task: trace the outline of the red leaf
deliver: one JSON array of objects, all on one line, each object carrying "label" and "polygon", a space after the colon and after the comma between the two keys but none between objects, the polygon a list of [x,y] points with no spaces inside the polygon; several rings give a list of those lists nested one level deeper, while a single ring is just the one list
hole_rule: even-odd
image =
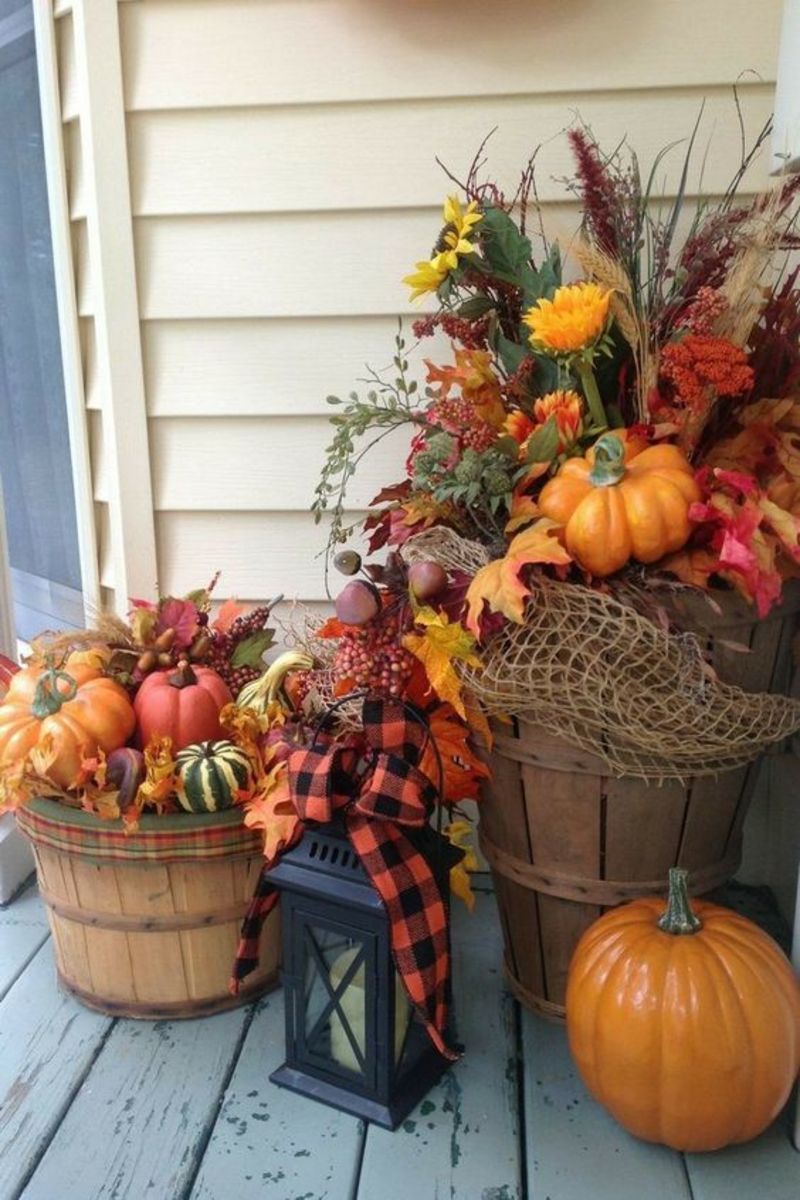
[{"label": "red leaf", "polygon": [[214,620],[212,623],[212,627],[222,633],[227,633],[236,619],[245,612],[245,607],[230,597],[221,606],[217,612]]},{"label": "red leaf", "polygon": [[175,630],[175,646],[185,648],[190,646],[197,632],[199,614],[196,605],[191,601],[172,598],[167,598],[160,607],[157,629],[159,634],[170,628]]}]

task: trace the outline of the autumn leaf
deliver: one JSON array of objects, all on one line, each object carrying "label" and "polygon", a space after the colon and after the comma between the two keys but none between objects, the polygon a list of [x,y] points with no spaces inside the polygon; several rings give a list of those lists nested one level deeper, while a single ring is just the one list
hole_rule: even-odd
[{"label": "autumn leaf", "polygon": [[499,613],[519,625],[523,622],[525,600],[531,591],[520,577],[524,567],[534,564],[549,564],[567,567],[572,561],[571,556],[554,534],[562,528],[558,523],[542,517],[536,524],[516,536],[510,544],[504,558],[495,560],[477,572],[467,593],[467,628],[480,638],[480,624],[484,603],[488,603],[491,612]]},{"label": "autumn leaf", "polygon": [[338,639],[353,631],[354,627],[346,624],[335,617],[329,617],[315,632],[314,636],[323,639]]},{"label": "autumn leaf", "polygon": [[[176,765],[172,755],[173,743],[170,737],[153,736],[144,749],[145,779],[138,790],[135,807],[138,813],[145,807],[153,807],[158,812],[162,812],[174,793]],[[127,819],[124,812],[123,819]]]},{"label": "autumn leaf", "polygon": [[235,620],[245,612],[245,606],[230,598],[223,602],[218,610],[212,623],[212,628],[223,634],[228,633]]},{"label": "autumn leaf", "polygon": [[450,621],[446,613],[438,613],[428,606],[422,606],[415,612],[415,625],[423,627],[424,633],[410,632],[403,639],[403,646],[417,657],[425,669],[430,685],[440,699],[450,703],[461,717],[465,717],[464,703],[461,696],[461,682],[452,663],[456,660],[469,666],[480,667],[480,662],[475,653],[475,638],[459,624]]},{"label": "autumn leaf", "polygon": [[439,772],[436,750],[441,758],[444,778],[443,799],[446,804],[453,805],[467,799],[479,799],[480,779],[489,777],[490,773],[486,766],[474,753],[469,743],[470,730],[449,704],[441,704],[428,714],[430,735],[435,747],[428,740],[420,764],[420,770],[438,786]]},{"label": "autumn leaf", "polygon": [[264,854],[268,863],[272,863],[279,854],[297,841],[302,833],[303,827],[295,809],[289,784],[286,762],[282,761],[275,764],[265,775],[259,788],[245,804],[244,822],[247,827],[262,832],[264,839]]},{"label": "autumn leaf", "polygon": [[479,866],[477,856],[471,842],[472,828],[468,821],[461,819],[450,823],[443,831],[453,845],[464,852],[464,858],[450,870],[449,880],[451,892],[465,903],[470,912],[474,909],[475,898],[471,888],[470,873],[476,871]]},{"label": "autumn leaf", "polygon": [[540,515],[538,504],[532,496],[514,494],[512,502],[510,518],[505,527],[506,534],[516,533],[523,527],[529,524]]},{"label": "autumn leaf", "polygon": [[196,605],[191,600],[184,600],[168,597],[161,604],[159,610],[157,628],[158,635],[169,629],[173,629],[175,633],[174,643],[176,647],[187,648],[192,644],[198,629],[198,619],[199,613]]}]

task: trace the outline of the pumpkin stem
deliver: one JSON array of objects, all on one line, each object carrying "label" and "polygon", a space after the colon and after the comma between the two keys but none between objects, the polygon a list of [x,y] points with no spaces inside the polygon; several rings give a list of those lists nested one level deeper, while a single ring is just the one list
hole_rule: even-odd
[{"label": "pumpkin stem", "polygon": [[680,935],[697,933],[702,927],[702,923],[692,910],[687,888],[688,871],[681,868],[670,868],[669,873],[667,908],[657,923],[659,928],[669,934]]},{"label": "pumpkin stem", "polygon": [[[58,713],[62,706],[74,698],[78,689],[77,681],[69,674],[50,665],[43,672],[37,683],[32,704],[32,714],[39,719]],[[67,686],[63,691],[59,686],[59,681],[64,681]]]},{"label": "pumpkin stem", "polygon": [[603,434],[594,445],[594,464],[588,478],[592,485],[602,487],[617,485],[625,474],[624,447],[622,441],[613,434]]},{"label": "pumpkin stem", "polygon": [[581,359],[577,359],[574,365],[579,376],[588,407],[593,427],[597,430],[604,430],[608,428],[608,421],[599,392],[591,363]]},{"label": "pumpkin stem", "polygon": [[178,663],[176,671],[170,675],[168,681],[170,685],[178,689],[193,685],[197,683],[197,677],[187,659],[181,659]]}]

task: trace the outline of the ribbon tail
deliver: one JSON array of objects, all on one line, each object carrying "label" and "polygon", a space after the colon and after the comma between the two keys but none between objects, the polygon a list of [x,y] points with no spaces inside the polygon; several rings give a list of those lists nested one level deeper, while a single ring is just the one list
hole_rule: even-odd
[{"label": "ribbon tail", "polygon": [[448,915],[446,905],[427,861],[393,822],[366,818],[352,811],[347,818],[348,837],[382,900],[388,916],[393,956],[398,973],[410,1002],[422,1021],[437,1051],[450,1061],[456,1061],[461,1055],[446,1042],[450,1003],[450,957]]},{"label": "ribbon tail", "polygon": [[274,908],[279,898],[279,892],[269,878],[268,868],[264,867],[242,923],[239,941],[228,986],[229,993],[235,996],[239,994],[243,979],[258,967],[260,956],[260,940],[265,921]]}]

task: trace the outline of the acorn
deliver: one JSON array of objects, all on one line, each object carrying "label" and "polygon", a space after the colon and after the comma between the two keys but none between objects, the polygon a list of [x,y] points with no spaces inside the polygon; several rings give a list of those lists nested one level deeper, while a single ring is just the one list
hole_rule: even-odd
[{"label": "acorn", "polygon": [[195,638],[189,650],[189,657],[191,661],[197,662],[203,660],[209,652],[212,642],[210,635],[206,632],[203,632]]},{"label": "acorn", "polygon": [[346,549],[336,554],[333,560],[334,567],[342,574],[348,576],[353,576],[361,569],[362,561],[361,556],[355,551],[351,549]]},{"label": "acorn", "polygon": [[169,667],[173,665],[173,656],[168,652],[165,651],[158,654],[157,661],[159,667],[164,668]]},{"label": "acorn", "polygon": [[176,632],[174,628],[170,627],[163,631],[155,640],[152,647],[159,652],[169,651],[174,643]]},{"label": "acorn", "polygon": [[137,661],[135,669],[143,675],[147,674],[154,670],[158,664],[158,655],[155,650],[149,649],[142,654]]}]

